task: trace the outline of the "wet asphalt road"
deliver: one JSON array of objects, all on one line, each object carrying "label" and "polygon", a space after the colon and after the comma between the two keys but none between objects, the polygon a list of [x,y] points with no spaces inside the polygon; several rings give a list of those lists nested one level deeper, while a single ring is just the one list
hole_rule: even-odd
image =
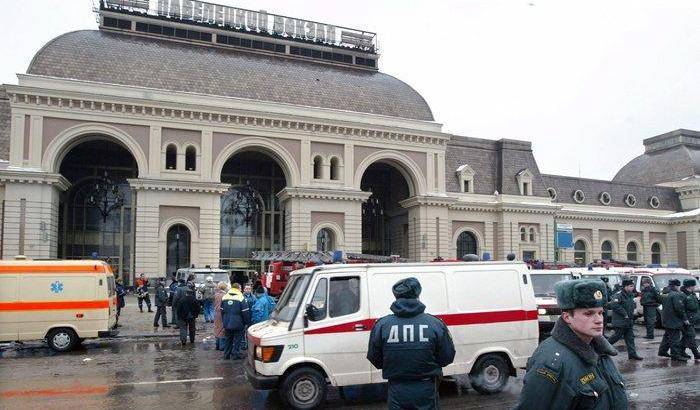
[{"label": "wet asphalt road", "polygon": [[[241,362],[224,362],[210,339],[198,339],[196,344],[181,348],[178,338],[164,337],[159,339],[131,338],[86,342],[79,350],[66,354],[56,354],[36,342],[23,348],[2,349],[0,361],[0,408],[17,409],[77,409],[116,409],[137,408],[141,409],[204,408],[283,408],[275,392],[253,390],[245,379]],[[700,409],[700,363],[677,364],[655,356],[660,338],[660,331],[655,340],[636,339],[643,362],[627,362],[622,341],[617,346],[622,353],[615,358],[627,381],[630,409]],[[482,396],[467,388],[459,389],[456,383],[443,383],[441,390],[441,404],[443,408],[467,409],[478,408],[505,409],[514,405],[522,385],[522,370],[517,378],[510,380],[507,390],[494,396]],[[363,386],[346,390],[346,400],[341,399],[336,389],[330,389],[326,408],[386,408],[381,386]]]}]

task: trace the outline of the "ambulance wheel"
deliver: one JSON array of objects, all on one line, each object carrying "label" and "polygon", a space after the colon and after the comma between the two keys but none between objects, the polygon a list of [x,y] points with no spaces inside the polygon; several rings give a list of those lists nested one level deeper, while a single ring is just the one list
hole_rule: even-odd
[{"label": "ambulance wheel", "polygon": [[61,352],[69,351],[74,348],[79,341],[79,339],[75,331],[69,328],[56,328],[49,331],[46,338],[49,345],[53,350]]},{"label": "ambulance wheel", "polygon": [[325,401],[327,391],[327,387],[325,377],[321,372],[311,367],[301,367],[290,372],[283,380],[280,391],[282,399],[291,407],[297,409],[315,409],[320,407]]},{"label": "ambulance wheel", "polygon": [[471,385],[478,393],[486,395],[497,393],[504,389],[507,383],[509,376],[509,368],[508,364],[502,356],[495,354],[487,354],[479,359],[469,374]]}]

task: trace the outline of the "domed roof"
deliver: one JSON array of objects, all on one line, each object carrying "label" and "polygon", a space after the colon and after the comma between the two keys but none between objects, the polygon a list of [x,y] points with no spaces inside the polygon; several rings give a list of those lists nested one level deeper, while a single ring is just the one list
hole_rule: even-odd
[{"label": "domed roof", "polygon": [[61,35],[45,45],[35,56],[27,70],[28,74],[89,81],[240,98],[374,114],[433,122],[433,115],[426,101],[409,85],[389,75],[376,71],[340,67],[289,58],[251,53],[243,51],[185,43],[155,38],[93,30],[82,30]]},{"label": "domed roof", "polygon": [[677,181],[700,174],[700,132],[680,129],[648,139],[644,141],[646,152],[630,161],[620,169],[613,179],[613,181],[652,185]]}]

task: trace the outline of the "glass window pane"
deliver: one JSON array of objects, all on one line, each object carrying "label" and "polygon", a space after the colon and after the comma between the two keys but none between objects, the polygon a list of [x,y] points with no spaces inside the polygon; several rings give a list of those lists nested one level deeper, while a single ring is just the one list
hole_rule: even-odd
[{"label": "glass window pane", "polygon": [[319,280],[310,304],[313,305],[317,310],[317,314],[315,320],[320,320],[326,318],[326,309],[327,287],[327,279],[323,278]]},{"label": "glass window pane", "polygon": [[331,318],[338,317],[354,313],[359,311],[360,301],[359,277],[342,277],[340,278],[332,278],[330,281],[329,304],[329,313]]}]

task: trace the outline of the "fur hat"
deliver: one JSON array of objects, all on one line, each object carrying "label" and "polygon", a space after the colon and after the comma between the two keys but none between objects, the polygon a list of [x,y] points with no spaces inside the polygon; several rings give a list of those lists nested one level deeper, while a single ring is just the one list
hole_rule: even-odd
[{"label": "fur hat", "polygon": [[400,280],[393,285],[392,290],[395,298],[416,299],[418,298],[422,290],[420,283],[416,278],[411,277],[404,279]]},{"label": "fur hat", "polygon": [[625,287],[630,285],[634,285],[634,281],[631,279],[623,279],[622,282],[622,287]]},{"label": "fur hat", "polygon": [[668,286],[679,286],[681,285],[681,281],[678,279],[672,279],[668,281]]},{"label": "fur hat", "polygon": [[696,280],[691,278],[692,279],[685,279],[683,282],[683,286],[686,287],[691,287],[696,286],[697,283]]},{"label": "fur hat", "polygon": [[566,280],[555,283],[555,289],[558,305],[561,309],[566,310],[580,308],[591,308],[602,307],[605,303],[604,295],[606,291],[604,282],[598,280],[584,279],[578,279],[574,280]]}]

